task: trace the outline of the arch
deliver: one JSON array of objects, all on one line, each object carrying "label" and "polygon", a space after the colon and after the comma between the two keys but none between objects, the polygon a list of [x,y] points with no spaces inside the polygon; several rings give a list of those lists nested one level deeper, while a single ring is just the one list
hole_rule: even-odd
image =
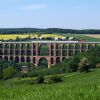
[{"label": "arch", "polygon": [[81,50],[82,49],[87,49],[87,45],[86,44],[82,44]]},{"label": "arch", "polygon": [[8,50],[4,50],[4,55],[8,55]]},{"label": "arch", "polygon": [[27,56],[26,61],[28,63],[31,61],[29,56],[28,58]]},{"label": "arch", "polygon": [[69,49],[74,49],[74,44],[69,44]]},{"label": "arch", "polygon": [[25,50],[21,50],[21,55],[25,55]]},{"label": "arch", "polygon": [[5,61],[8,61],[8,57],[6,55],[4,58]]},{"label": "arch", "polygon": [[0,50],[0,55],[3,55],[3,50]]},{"label": "arch", "polygon": [[15,62],[18,63],[19,63],[19,57],[17,55],[15,58]]},{"label": "arch", "polygon": [[23,57],[21,57],[21,62],[25,62],[25,58]]},{"label": "arch", "polygon": [[34,56],[33,58],[33,64],[37,63],[36,62],[36,58]]},{"label": "arch", "polygon": [[14,59],[14,57],[12,56],[10,56],[10,61],[13,61]]},{"label": "arch", "polygon": [[41,44],[39,47],[39,56],[49,56],[49,48],[47,44]]},{"label": "arch", "polygon": [[57,57],[56,60],[56,64],[60,63],[60,57]]},{"label": "arch", "polygon": [[56,49],[61,49],[61,45],[60,44],[56,44]]},{"label": "arch", "polygon": [[80,50],[75,50],[75,55],[79,54],[80,52]]},{"label": "arch", "polygon": [[15,55],[20,55],[20,50],[15,50]]},{"label": "arch", "polygon": [[5,49],[8,49],[9,48],[9,44],[5,44]]},{"label": "arch", "polygon": [[14,49],[15,47],[15,45],[14,44],[10,44],[10,49]]},{"label": "arch", "polygon": [[4,47],[3,44],[0,44],[0,49],[2,49]]},{"label": "arch", "polygon": [[20,49],[20,44],[16,44],[16,49]]},{"label": "arch", "polygon": [[68,49],[68,45],[67,44],[63,44],[63,49]]},{"label": "arch", "polygon": [[69,56],[73,56],[74,55],[73,50],[69,50]]},{"label": "arch", "polygon": [[80,44],[76,44],[75,47],[75,49],[80,49]]},{"label": "arch", "polygon": [[31,49],[31,44],[27,44],[27,49]]},{"label": "arch", "polygon": [[54,49],[54,45],[52,43],[51,45],[51,49]]},{"label": "arch", "polygon": [[26,51],[28,56],[31,55],[31,50],[28,50]]},{"label": "arch", "polygon": [[3,60],[3,58],[4,57],[0,56],[0,60]]},{"label": "arch", "polygon": [[10,50],[10,55],[14,55],[14,50]]},{"label": "arch", "polygon": [[61,51],[60,50],[56,50],[56,56],[61,56]]},{"label": "arch", "polygon": [[62,54],[63,56],[67,56],[67,50],[63,50]]},{"label": "arch", "polygon": [[21,49],[26,49],[26,44],[21,44]]},{"label": "arch", "polygon": [[38,66],[43,67],[48,67],[48,62],[47,58],[43,57],[39,59]]},{"label": "arch", "polygon": [[54,60],[55,59],[51,58],[51,64],[54,64]]},{"label": "arch", "polygon": [[62,60],[63,61],[67,58],[65,57],[63,57]]},{"label": "arch", "polygon": [[36,49],[36,44],[33,44],[33,49]]},{"label": "arch", "polygon": [[94,48],[93,44],[89,44],[88,47],[88,49],[93,49]]}]

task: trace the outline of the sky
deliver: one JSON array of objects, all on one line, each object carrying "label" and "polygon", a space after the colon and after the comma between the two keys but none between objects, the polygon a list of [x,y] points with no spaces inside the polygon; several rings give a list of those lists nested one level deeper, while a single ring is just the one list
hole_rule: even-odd
[{"label": "sky", "polygon": [[69,29],[67,28],[74,29],[100,29],[100,0],[0,0],[0,28],[64,28]]}]

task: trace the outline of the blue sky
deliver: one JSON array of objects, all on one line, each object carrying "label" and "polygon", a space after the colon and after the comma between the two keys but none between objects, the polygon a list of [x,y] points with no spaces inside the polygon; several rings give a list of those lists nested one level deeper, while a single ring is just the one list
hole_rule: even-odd
[{"label": "blue sky", "polygon": [[26,27],[39,28],[65,28],[82,29],[100,29],[100,0],[0,0],[0,28],[22,28]]}]

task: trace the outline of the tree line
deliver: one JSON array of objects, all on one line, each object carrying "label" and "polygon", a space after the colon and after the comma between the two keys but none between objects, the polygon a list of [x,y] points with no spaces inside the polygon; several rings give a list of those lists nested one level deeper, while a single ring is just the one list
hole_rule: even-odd
[{"label": "tree line", "polygon": [[55,33],[64,34],[62,33],[69,34],[67,33],[76,34],[100,34],[100,30],[98,29],[86,29],[82,30],[72,29],[68,29],[54,28],[40,29],[42,28],[0,28],[0,34],[21,34],[28,33],[26,34],[30,33],[34,33],[37,32],[41,34],[44,33],[50,33],[50,34]]}]

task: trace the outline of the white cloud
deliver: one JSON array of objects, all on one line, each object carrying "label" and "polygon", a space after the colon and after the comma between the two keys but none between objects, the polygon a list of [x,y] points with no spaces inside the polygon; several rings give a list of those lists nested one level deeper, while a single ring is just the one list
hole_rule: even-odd
[{"label": "white cloud", "polygon": [[22,8],[24,10],[34,10],[46,8],[48,6],[45,4],[35,4]]}]

